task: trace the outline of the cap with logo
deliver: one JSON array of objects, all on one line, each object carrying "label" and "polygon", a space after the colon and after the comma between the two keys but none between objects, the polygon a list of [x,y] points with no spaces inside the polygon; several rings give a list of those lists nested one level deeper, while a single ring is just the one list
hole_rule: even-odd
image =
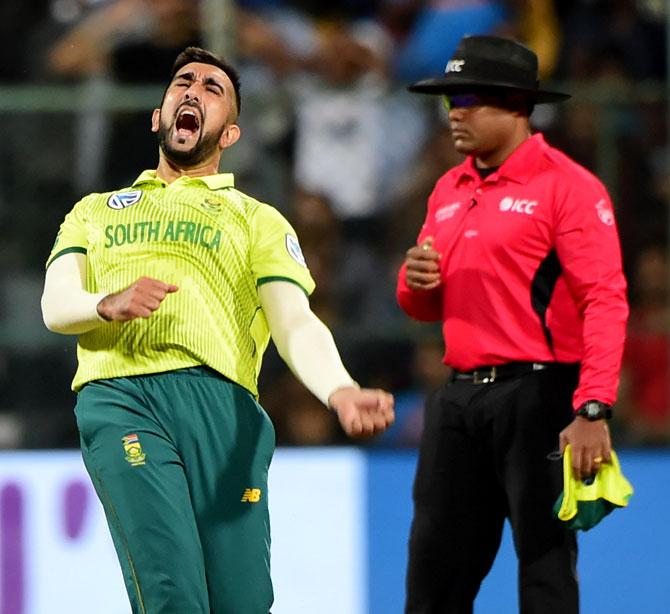
[{"label": "cap with logo", "polygon": [[422,80],[408,87],[411,92],[427,94],[455,94],[474,93],[483,89],[500,89],[520,92],[528,94],[536,104],[559,102],[571,97],[567,94],[539,89],[537,56],[531,49],[516,41],[508,38],[478,35],[463,37],[454,54],[447,64],[443,77]]}]

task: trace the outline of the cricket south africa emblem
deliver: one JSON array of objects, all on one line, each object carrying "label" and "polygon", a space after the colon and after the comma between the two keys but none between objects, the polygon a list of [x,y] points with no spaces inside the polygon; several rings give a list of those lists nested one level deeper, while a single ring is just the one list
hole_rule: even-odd
[{"label": "cricket south africa emblem", "polygon": [[122,438],[123,447],[125,452],[125,459],[130,465],[134,466],[145,465],[146,454],[143,452],[142,447],[137,434],[128,434]]},{"label": "cricket south africa emblem", "polygon": [[108,207],[117,210],[123,209],[138,203],[142,196],[142,190],[136,190],[134,191],[117,193],[110,196],[107,203]]},{"label": "cricket south africa emblem", "polygon": [[210,213],[217,214],[221,212],[224,204],[223,202],[211,198],[207,198],[202,202],[200,204],[201,208],[206,211]]}]

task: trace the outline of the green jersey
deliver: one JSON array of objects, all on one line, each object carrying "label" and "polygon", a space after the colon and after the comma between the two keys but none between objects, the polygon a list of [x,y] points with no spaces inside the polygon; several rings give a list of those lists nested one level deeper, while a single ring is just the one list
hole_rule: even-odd
[{"label": "green jersey", "polygon": [[111,293],[122,290],[144,275],[179,286],[179,291],[167,295],[160,307],[149,318],[107,323],[79,337],[78,352],[79,366],[72,385],[75,391],[91,380],[162,372],[200,365],[209,366],[257,395],[257,381],[263,354],[269,341],[269,329],[260,305],[257,288],[267,281],[286,280],[297,284],[309,295],[315,286],[307,268],[294,230],[277,210],[234,189],[231,173],[198,178],[181,177],[169,185],[157,177],[155,171],[144,171],[131,187],[107,194],[91,194],[78,202],[63,222],[46,267],[61,255],[76,252],[87,255],[86,291]]}]

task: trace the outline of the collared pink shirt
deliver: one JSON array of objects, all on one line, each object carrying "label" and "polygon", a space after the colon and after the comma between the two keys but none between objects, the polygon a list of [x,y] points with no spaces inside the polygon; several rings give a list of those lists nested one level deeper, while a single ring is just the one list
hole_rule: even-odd
[{"label": "collared pink shirt", "polygon": [[446,348],[443,362],[461,371],[516,361],[581,363],[580,378],[573,400],[575,408],[591,398],[612,404],[616,398],[628,310],[618,235],[610,198],[604,186],[595,176],[546,142],[538,133],[519,146],[495,172],[482,181],[471,157],[441,177],[429,198],[426,218],[418,238],[419,245],[428,237],[434,237],[434,248],[440,253],[441,285],[433,291],[412,291],[406,286],[404,264],[399,273],[397,297],[403,310],[415,320],[441,321]]}]

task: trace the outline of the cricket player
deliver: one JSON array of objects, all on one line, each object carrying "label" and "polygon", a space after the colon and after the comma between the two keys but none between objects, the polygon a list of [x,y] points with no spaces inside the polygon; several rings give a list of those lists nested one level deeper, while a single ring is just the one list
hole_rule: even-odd
[{"label": "cricket player", "polygon": [[359,388],[343,365],[330,332],[311,311],[307,297],[315,288],[293,229],[277,210],[234,189],[232,174],[218,174],[220,155],[239,139],[240,85],[236,69],[204,49],[188,48],[178,56],[160,108],[154,110],[150,129],[159,136],[159,161],[156,170],[144,171],[130,187],[108,193],[86,195],[66,216],[48,260],[42,306],[44,321],[51,331],[78,335],[78,367],[72,387],[78,393],[75,410],[84,462],[104,508],[134,614],[268,614],[272,602],[267,477],[275,441],[272,423],[257,401],[257,381],[263,354],[271,335],[282,357],[305,386],[336,414],[347,435],[358,437],[382,432],[393,420],[393,397],[384,391]]}]

